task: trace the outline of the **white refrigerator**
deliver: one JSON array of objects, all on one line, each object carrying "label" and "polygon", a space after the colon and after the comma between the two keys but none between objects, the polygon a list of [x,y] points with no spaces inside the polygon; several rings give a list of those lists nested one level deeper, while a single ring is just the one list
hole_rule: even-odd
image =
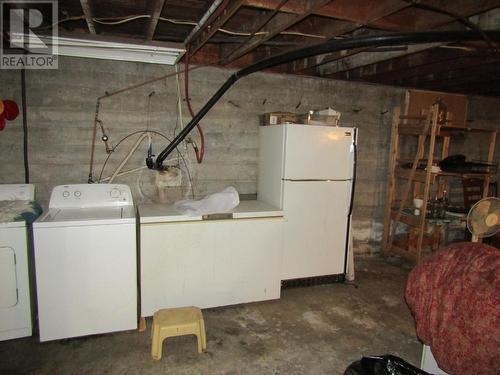
[{"label": "white refrigerator", "polygon": [[356,147],[357,132],[355,128],[291,124],[260,127],[259,171],[258,184],[258,199],[283,208],[285,218],[284,229],[284,242],[281,279],[286,280],[335,275],[345,275],[355,175]]}]

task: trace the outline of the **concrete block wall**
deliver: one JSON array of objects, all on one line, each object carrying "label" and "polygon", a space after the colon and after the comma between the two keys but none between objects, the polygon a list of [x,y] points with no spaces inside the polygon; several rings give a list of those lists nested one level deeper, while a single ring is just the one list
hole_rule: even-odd
[{"label": "concrete block wall", "polygon": [[[233,184],[241,194],[255,195],[257,187],[258,141],[259,115],[265,112],[278,111],[305,112],[310,109],[331,107],[342,112],[342,124],[359,127],[358,177],[356,188],[353,226],[356,252],[375,252],[382,232],[381,225],[385,201],[392,109],[403,103],[404,89],[306,77],[261,73],[256,73],[237,82],[207,115],[202,122],[206,136],[206,158],[202,165],[197,164],[191,147],[184,149],[195,196],[200,197]],[[88,177],[92,129],[97,97],[104,94],[154,77],[173,72],[174,68],[148,64],[62,57],[59,62],[59,69],[52,71],[26,71],[27,86],[31,181],[36,184],[38,199],[46,207],[52,186],[68,183],[86,183]],[[177,113],[176,82],[174,76],[153,84],[102,100],[99,115],[114,147],[122,138],[133,132],[148,129],[158,131],[171,138],[181,125]],[[22,119],[20,117],[0,133],[0,183],[19,183],[24,181],[22,158]],[[198,110],[220,86],[233,71],[217,68],[200,68],[190,74],[190,95],[194,110]],[[119,178],[115,182],[130,184],[137,203],[159,200],[155,185],[156,172],[145,169]],[[0,71],[0,97],[20,101],[20,71]],[[108,160],[103,176],[109,176],[140,135],[136,134],[125,139]],[[107,156],[98,130],[93,177],[97,180]],[[500,101],[478,99],[474,102],[472,114],[482,121],[492,120],[483,116],[486,108],[495,108]],[[129,169],[143,165],[146,152],[144,141],[124,169]],[[153,138],[154,152],[158,153],[167,143],[160,136]],[[189,193],[188,187],[171,191],[171,201]],[[189,117],[184,101],[182,107],[185,125]],[[198,135],[193,131],[193,139],[198,140]]]}]

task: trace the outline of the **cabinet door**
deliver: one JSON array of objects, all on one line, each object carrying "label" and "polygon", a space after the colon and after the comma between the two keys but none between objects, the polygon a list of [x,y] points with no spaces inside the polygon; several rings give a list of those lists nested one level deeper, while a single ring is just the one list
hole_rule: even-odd
[{"label": "cabinet door", "polygon": [[14,306],[18,303],[17,284],[15,251],[10,247],[0,247],[0,308],[9,308]]}]

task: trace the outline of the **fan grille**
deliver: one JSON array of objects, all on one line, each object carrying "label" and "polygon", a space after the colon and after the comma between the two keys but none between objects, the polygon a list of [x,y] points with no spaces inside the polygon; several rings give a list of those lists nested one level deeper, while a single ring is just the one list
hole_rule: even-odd
[{"label": "fan grille", "polygon": [[467,217],[467,226],[469,231],[475,236],[482,238],[492,236],[500,231],[500,199],[492,197],[488,197],[477,202],[471,209]]}]

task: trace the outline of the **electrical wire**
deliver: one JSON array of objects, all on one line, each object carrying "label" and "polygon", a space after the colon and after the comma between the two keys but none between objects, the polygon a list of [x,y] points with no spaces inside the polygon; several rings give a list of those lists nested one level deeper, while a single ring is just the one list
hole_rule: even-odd
[{"label": "electrical wire", "polygon": [[[151,15],[142,14],[144,15],[137,15],[118,17],[92,18],[93,21],[99,24],[111,26],[118,25],[140,19],[151,18]],[[220,28],[216,31],[218,31],[228,35],[237,36],[268,35],[266,31],[254,33],[242,32]],[[197,26],[197,23],[193,21],[172,19],[171,18],[159,17],[158,20],[161,21],[179,25]],[[286,35],[293,35],[313,38],[326,39],[326,36],[307,33],[303,33],[296,31],[283,31],[279,34]],[[53,27],[66,22],[78,20],[85,20],[85,16],[76,16],[62,19],[48,27],[38,28],[40,30],[46,28]]]},{"label": "electrical wire", "polygon": [[[127,139],[134,135],[147,133],[151,133],[156,135],[162,137],[169,142],[172,140],[166,136],[158,131],[150,130],[138,130],[126,135],[118,141],[106,158],[101,169],[98,180],[96,180],[100,182],[106,166],[111,156],[118,147],[123,142]],[[194,200],[195,195],[194,192],[194,188],[192,179],[188,164],[185,158],[180,151],[176,147],[178,154],[181,158],[185,167],[191,189],[191,193]]]},{"label": "electrical wire", "polygon": [[182,102],[180,84],[179,75],[178,64],[176,64],[174,68],[175,68],[176,89],[177,99],[177,114],[176,123],[173,132],[173,136],[175,139],[176,132],[180,121],[180,123],[181,128],[184,126],[182,112]]},{"label": "electrical wire", "polygon": [[243,40],[237,47],[224,58],[224,65],[230,61],[231,57],[240,52],[249,41],[264,27],[274,18],[279,11],[289,0],[282,0],[274,9],[271,13],[266,16],[257,26],[248,37]]},{"label": "electrical wire", "polygon": [[[195,114],[191,106],[189,95],[189,68],[190,48],[188,44],[185,56],[184,82],[185,84],[185,98],[188,109],[193,118]],[[201,164],[204,158],[205,148],[205,141],[203,129],[200,123],[197,123],[196,126],[198,130],[200,137],[200,148],[199,151],[195,143],[192,142],[198,164]]]}]

